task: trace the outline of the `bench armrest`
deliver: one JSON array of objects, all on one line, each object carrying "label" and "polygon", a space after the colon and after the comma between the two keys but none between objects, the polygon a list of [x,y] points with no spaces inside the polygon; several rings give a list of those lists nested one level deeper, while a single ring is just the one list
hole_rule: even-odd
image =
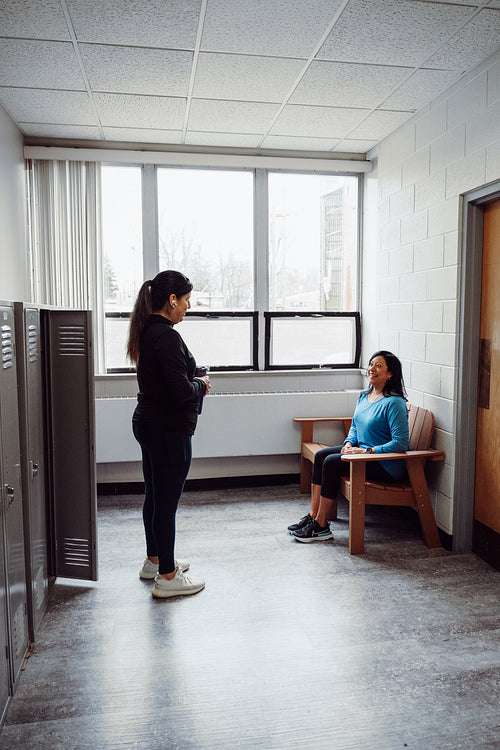
[{"label": "bench armrest", "polygon": [[342,454],[341,459],[347,461],[369,461],[402,460],[408,461],[425,459],[433,461],[440,461],[444,460],[444,452],[432,449],[427,450],[423,450],[403,452],[367,454],[363,453],[347,454]]}]

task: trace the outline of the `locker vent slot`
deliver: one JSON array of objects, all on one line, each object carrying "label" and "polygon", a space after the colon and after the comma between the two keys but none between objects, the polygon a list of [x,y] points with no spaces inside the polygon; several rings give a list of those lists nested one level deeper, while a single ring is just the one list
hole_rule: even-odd
[{"label": "locker vent slot", "polygon": [[31,324],[28,328],[28,340],[27,344],[28,348],[28,358],[30,363],[37,361],[39,356],[39,342],[38,331],[37,326]]},{"label": "locker vent slot", "polygon": [[70,538],[64,538],[64,561],[67,566],[90,567],[91,563],[91,557],[89,541],[88,539]]},{"label": "locker vent slot", "polygon": [[24,603],[21,601],[15,612],[13,620],[13,627],[12,640],[13,652],[16,659],[23,655],[26,644],[26,635],[24,611]]},{"label": "locker vent slot", "polygon": [[1,353],[2,369],[7,369],[13,366],[13,353],[12,330],[9,325],[3,325],[1,328]]},{"label": "locker vent slot", "polygon": [[64,326],[60,326],[58,332],[59,356],[87,356],[86,335],[86,331],[84,326],[74,325],[68,325]]}]

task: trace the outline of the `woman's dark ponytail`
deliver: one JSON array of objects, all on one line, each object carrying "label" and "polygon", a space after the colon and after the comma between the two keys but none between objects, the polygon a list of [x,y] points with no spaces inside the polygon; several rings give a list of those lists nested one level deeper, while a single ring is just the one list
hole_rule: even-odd
[{"label": "woman's dark ponytail", "polygon": [[147,320],[152,311],[150,281],[146,281],[142,285],[140,289],[130,318],[129,333],[127,348],[127,353],[128,357],[134,364],[138,364],[140,336]]}]

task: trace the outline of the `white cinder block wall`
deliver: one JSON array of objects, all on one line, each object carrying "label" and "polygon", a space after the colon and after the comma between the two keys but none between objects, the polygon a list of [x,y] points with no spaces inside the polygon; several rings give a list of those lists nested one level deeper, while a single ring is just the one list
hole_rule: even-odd
[{"label": "white cinder block wall", "polygon": [[415,116],[368,155],[374,162],[374,172],[366,178],[363,259],[363,359],[365,363],[373,350],[383,347],[398,353],[402,361],[410,401],[431,409],[436,419],[435,445],[446,452],[446,464],[431,466],[432,498],[438,524],[447,534],[453,534],[453,518],[456,382],[461,235],[460,194],[500,178],[500,57],[498,53]]}]

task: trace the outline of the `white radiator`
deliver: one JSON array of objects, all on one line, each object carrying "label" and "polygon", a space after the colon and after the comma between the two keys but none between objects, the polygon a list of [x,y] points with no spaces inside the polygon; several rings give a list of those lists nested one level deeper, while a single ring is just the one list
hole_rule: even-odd
[{"label": "white radiator", "polygon": [[[300,454],[300,425],[292,422],[293,417],[320,416],[352,416],[359,393],[356,389],[342,391],[212,394],[205,398],[193,442],[193,458],[209,458],[246,456]],[[98,463],[131,462],[140,461],[140,449],[132,434],[131,419],[136,402],[136,398],[125,397],[121,398],[100,398],[96,400],[96,454]],[[341,426],[318,426],[315,438],[323,442],[332,443],[341,439],[343,434]]]}]

